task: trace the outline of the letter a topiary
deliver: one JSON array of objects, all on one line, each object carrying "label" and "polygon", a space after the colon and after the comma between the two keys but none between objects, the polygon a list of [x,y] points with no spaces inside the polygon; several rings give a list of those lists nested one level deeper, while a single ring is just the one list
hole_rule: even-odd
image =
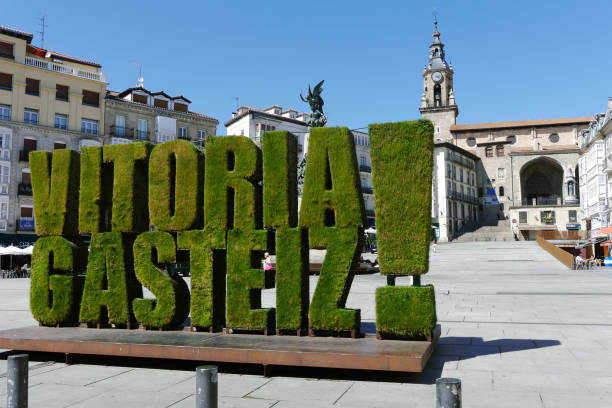
[{"label": "letter a topiary", "polygon": [[80,268],[84,267],[87,254],[87,249],[58,236],[53,237],[41,237],[35,243],[32,255],[31,287],[30,292],[30,306],[33,317],[43,325],[74,325],[78,320],[78,305],[82,287],[82,280],[76,275]]},{"label": "letter a topiary", "polygon": [[309,280],[308,240],[306,228],[294,228],[297,224],[297,137],[287,131],[265,132],[263,139],[264,185],[263,189],[264,205],[264,224],[267,229],[276,229],[276,269],[275,273],[276,291],[276,329],[304,330],[308,325]]},{"label": "letter a topiary", "polygon": [[202,216],[203,206],[203,191],[204,159],[192,143],[182,140],[172,140],[156,146],[151,153],[149,161],[149,209],[151,222],[157,230],[168,231],[181,231],[196,227]]},{"label": "letter a topiary", "polygon": [[135,278],[133,267],[132,245],[133,239],[129,235],[116,232],[105,232],[92,235],[91,239],[85,284],[80,309],[80,321],[92,325],[101,325],[112,324],[131,327],[134,322],[132,311],[132,300],[136,297],[142,297],[142,287]]},{"label": "letter a topiary", "polygon": [[[261,309],[261,290],[265,285],[265,274],[260,265],[261,257],[255,255],[266,249],[267,239],[267,231],[263,230],[251,231],[229,230],[227,237],[227,306],[226,323],[227,327],[237,329],[261,330],[272,329],[274,322],[274,309]],[[253,263],[258,263],[257,268],[254,267]]]},{"label": "letter a topiary", "polygon": [[109,145],[103,146],[103,161],[108,164],[112,163],[113,178],[112,211],[111,225],[113,231],[126,232],[136,232],[147,231],[149,227],[147,182],[148,178],[148,158],[152,145],[146,142]]},{"label": "letter a topiary", "polygon": [[362,197],[353,136],[347,128],[315,128],[311,129],[299,223],[302,227],[309,227],[309,247],[327,249],[326,255],[309,309],[309,324],[311,329],[336,332],[345,331],[358,331],[360,324],[360,311],[344,309],[345,303],[353,278],[351,267],[356,258],[362,237],[362,229],[365,222],[365,212]]},{"label": "letter a topiary", "polygon": [[[371,150],[372,172],[377,220],[377,241],[381,274],[393,276],[426,274],[429,266],[429,245],[431,234],[431,188],[433,168],[433,124],[427,120],[370,125],[369,129]],[[415,279],[415,287],[383,287],[376,290],[376,324],[378,333],[382,336],[421,339],[429,337],[436,324],[435,299],[433,286],[418,287],[419,280]]]},{"label": "letter a topiary", "polygon": [[78,235],[79,167],[79,153],[64,148],[53,152],[37,151],[30,152],[30,164],[32,175],[32,182],[36,235],[43,236],[61,235],[73,237]]},{"label": "letter a topiary", "polygon": [[262,226],[261,207],[261,188],[258,184],[261,180],[261,151],[250,138],[242,136],[213,137],[206,145],[205,182],[205,231],[218,231],[228,229],[253,230]]},{"label": "letter a topiary", "polygon": [[154,248],[157,253],[157,264],[172,263],[176,261],[176,247],[172,235],[166,232],[158,231],[140,233],[134,243],[134,256],[136,276],[143,285],[152,292],[156,299],[135,299],[133,307],[136,318],[145,328],[173,328],[183,323],[188,318],[190,298],[188,286],[180,276],[176,275],[172,276],[156,266],[152,258]]},{"label": "letter a topiary", "polygon": [[377,230],[377,241],[380,270],[383,275],[418,275],[427,273],[429,264],[429,249],[431,234],[431,203],[433,163],[433,125],[427,120],[369,125],[372,168],[372,180],[374,188]]},{"label": "letter a topiary", "polygon": [[189,249],[191,288],[191,327],[198,329],[216,329],[222,326],[224,322],[225,312],[225,260],[214,249],[225,248],[225,231],[218,231],[209,234],[205,231],[192,230],[179,232],[177,236],[178,249]]}]

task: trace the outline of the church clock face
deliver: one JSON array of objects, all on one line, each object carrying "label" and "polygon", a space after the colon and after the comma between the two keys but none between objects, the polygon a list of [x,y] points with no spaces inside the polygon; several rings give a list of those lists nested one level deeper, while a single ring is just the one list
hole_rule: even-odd
[{"label": "church clock face", "polygon": [[438,83],[442,82],[443,79],[443,75],[439,72],[435,72],[433,73],[432,73],[431,77],[434,82]]}]

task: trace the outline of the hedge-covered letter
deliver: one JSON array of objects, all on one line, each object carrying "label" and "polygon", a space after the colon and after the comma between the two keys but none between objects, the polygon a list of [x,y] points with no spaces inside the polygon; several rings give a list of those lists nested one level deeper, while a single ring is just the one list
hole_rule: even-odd
[{"label": "hedge-covered letter", "polygon": [[71,325],[78,322],[78,306],[82,285],[78,284],[83,281],[76,276],[80,268],[84,267],[87,255],[86,248],[75,244],[62,237],[41,237],[35,243],[32,255],[32,263],[30,297],[30,306],[33,317],[43,325]]},{"label": "hedge-covered letter", "polygon": [[172,140],[156,146],[151,153],[149,161],[149,209],[151,222],[157,230],[168,231],[181,231],[201,226],[201,221],[203,208],[204,158],[194,145],[184,140]]},{"label": "hedge-covered letter", "polygon": [[[147,328],[176,328],[186,320],[189,314],[189,289],[181,276],[177,275],[172,275],[155,265],[154,261],[159,264],[176,262],[176,248],[174,239],[170,233],[161,231],[139,233],[134,243],[134,260],[136,275],[139,281],[152,292],[156,299],[134,299],[134,313],[139,323]],[[157,260],[153,259],[153,249],[157,251]]]},{"label": "hedge-covered letter", "polygon": [[80,311],[80,321],[92,325],[100,325],[113,324],[123,326],[132,327],[134,323],[132,311],[132,299],[136,297],[142,297],[142,287],[137,281],[134,275],[132,249],[133,238],[128,235],[117,232],[105,232],[92,235],[91,240],[87,268],[87,272]]},{"label": "hedge-covered letter", "polygon": [[307,229],[297,227],[297,137],[286,131],[276,132],[266,132],[263,137],[263,178],[264,226],[269,229],[274,229],[276,237],[276,268],[275,272],[276,292],[276,330],[300,330],[308,327],[309,277],[309,257]]},{"label": "hedge-covered letter", "polygon": [[261,151],[250,138],[242,136],[212,137],[206,147],[205,180],[205,227],[206,231],[222,231],[228,229],[253,230],[262,226],[261,201],[261,187],[257,184],[261,181],[262,165]]},{"label": "hedge-covered letter", "polygon": [[112,231],[127,232],[136,232],[147,231],[149,227],[148,204],[148,158],[152,145],[146,142],[124,144],[108,145],[103,146],[103,159],[106,166],[112,166],[113,176],[112,211],[111,223]]},{"label": "hedge-covered letter", "polygon": [[418,275],[427,273],[429,265],[429,248],[431,236],[431,203],[433,163],[433,124],[427,120],[370,125],[369,129],[372,167],[372,180],[374,188],[377,231],[377,241],[380,270],[383,275]]},{"label": "hedge-covered letter", "polygon": [[225,247],[225,231],[217,231],[210,234],[206,231],[196,230],[182,231],[177,234],[177,245],[179,249],[189,249],[191,294],[191,326],[197,330],[206,329],[218,329],[223,325],[225,316],[225,254],[215,250]]},{"label": "hedge-covered letter", "polygon": [[35,226],[36,234],[42,236],[62,235],[71,237],[78,235],[79,170],[79,153],[71,150],[61,149],[53,152],[35,151],[30,152],[30,166],[32,174],[32,183],[34,207]]},{"label": "hedge-covered letter", "polygon": [[102,146],[89,146],[81,149],[80,185],[79,210],[79,232],[82,234],[92,234],[105,231],[104,218],[103,187],[105,182],[112,183],[112,180],[105,180],[104,175],[102,161]]}]

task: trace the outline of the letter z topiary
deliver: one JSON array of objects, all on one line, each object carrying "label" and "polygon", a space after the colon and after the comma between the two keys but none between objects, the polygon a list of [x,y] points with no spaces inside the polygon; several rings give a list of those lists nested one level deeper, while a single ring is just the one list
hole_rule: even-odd
[{"label": "letter z topiary", "polygon": [[56,326],[73,325],[78,322],[78,307],[82,286],[82,279],[76,275],[80,269],[84,267],[87,255],[86,247],[80,246],[61,237],[56,236],[52,237],[41,237],[35,243],[32,255],[31,287],[30,294],[30,306],[33,317],[43,325]]},{"label": "letter z topiary", "polygon": [[151,153],[149,161],[149,211],[152,225],[158,230],[167,231],[181,231],[200,226],[203,208],[203,193],[204,157],[191,143],[184,140],[172,140],[156,146]]},{"label": "letter z topiary", "polygon": [[133,307],[136,318],[145,328],[174,328],[180,325],[187,319],[189,312],[190,295],[188,287],[181,276],[175,275],[170,275],[164,270],[157,267],[152,259],[154,248],[157,252],[157,264],[170,263],[176,262],[176,248],[173,236],[167,232],[157,231],[140,233],[134,243],[134,256],[136,276],[143,285],[152,292],[156,299],[135,299]]},{"label": "letter z topiary", "polygon": [[43,236],[62,235],[71,237],[78,235],[79,168],[79,153],[64,148],[53,152],[37,151],[30,152],[30,166],[32,174],[32,182],[36,235]]},{"label": "letter z topiary", "polygon": [[130,328],[135,324],[132,312],[132,300],[136,297],[142,297],[142,287],[135,278],[133,267],[132,244],[134,239],[127,234],[116,232],[106,232],[93,234],[91,238],[87,271],[80,311],[80,321],[92,325],[100,325],[113,324]]}]

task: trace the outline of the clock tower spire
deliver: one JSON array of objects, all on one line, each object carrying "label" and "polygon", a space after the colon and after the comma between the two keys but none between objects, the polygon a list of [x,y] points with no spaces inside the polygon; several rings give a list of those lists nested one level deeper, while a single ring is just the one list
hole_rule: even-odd
[{"label": "clock tower spire", "polygon": [[429,47],[429,60],[423,72],[424,88],[421,99],[420,111],[422,118],[431,120],[434,125],[434,142],[452,142],[450,126],[455,124],[458,111],[453,91],[453,77],[454,73],[452,65],[446,63],[444,45],[440,39],[440,35],[437,18],[434,18],[434,25],[433,40]]}]

